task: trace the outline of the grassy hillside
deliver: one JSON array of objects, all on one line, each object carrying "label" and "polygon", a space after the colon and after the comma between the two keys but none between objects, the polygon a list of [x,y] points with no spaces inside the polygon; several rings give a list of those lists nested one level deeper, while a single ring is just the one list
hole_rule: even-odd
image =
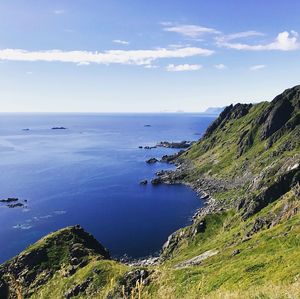
[{"label": "grassy hillside", "polygon": [[188,184],[198,192],[206,195],[207,205],[196,214],[192,225],[181,229],[171,235],[163,248],[159,262],[151,265],[126,265],[110,259],[108,251],[91,236],[78,227],[70,227],[52,234],[46,237],[30,247],[18,256],[0,267],[0,298],[172,298],[300,298],[300,113],[300,85],[284,92],[272,101],[253,105],[240,104],[228,106],[207,130],[202,139],[176,159],[177,170],[171,173],[167,172],[159,178],[161,182]]}]

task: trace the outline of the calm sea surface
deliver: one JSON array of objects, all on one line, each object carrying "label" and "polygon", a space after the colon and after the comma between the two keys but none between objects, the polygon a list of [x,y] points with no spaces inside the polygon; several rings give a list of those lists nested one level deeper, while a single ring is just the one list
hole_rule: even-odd
[{"label": "calm sea surface", "polygon": [[[170,234],[177,229],[190,223],[190,219],[197,208],[201,207],[202,203],[192,190],[183,186],[142,186],[138,183],[143,179],[151,179],[156,171],[173,167],[160,163],[149,165],[144,160],[153,157],[158,157],[175,152],[175,150],[159,148],[150,150],[139,149],[138,146],[153,145],[162,140],[170,141],[195,140],[199,138],[214,117],[194,114],[0,114],[0,198],[17,197],[21,200],[27,200],[27,208],[15,208],[11,209],[0,203],[0,263],[12,257],[49,232],[70,225],[79,224],[94,235],[116,258],[125,254],[134,258],[143,257],[157,252]],[[56,126],[63,126],[68,130],[50,130]]]}]

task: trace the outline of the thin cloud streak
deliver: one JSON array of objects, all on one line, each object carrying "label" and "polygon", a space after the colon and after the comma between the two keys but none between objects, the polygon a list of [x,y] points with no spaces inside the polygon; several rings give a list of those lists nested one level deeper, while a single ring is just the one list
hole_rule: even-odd
[{"label": "thin cloud streak", "polygon": [[65,10],[61,9],[59,10],[54,10],[54,14],[59,15],[66,13],[65,12]]},{"label": "thin cloud streak", "polygon": [[260,64],[262,65],[255,65],[250,67],[249,69],[252,71],[256,71],[266,68],[266,65]]},{"label": "thin cloud streak", "polygon": [[266,35],[264,33],[252,30],[250,30],[248,31],[238,32],[236,33],[225,35],[220,36],[216,37],[216,39],[217,43],[221,43],[228,42],[233,40],[245,38],[252,37],[262,36]]},{"label": "thin cloud streak", "polygon": [[175,26],[166,25],[166,23],[163,23],[163,25],[167,27],[163,28],[164,31],[177,33],[191,38],[196,38],[204,34],[218,34],[221,33],[217,30],[213,28],[206,27],[194,25],[173,25]]},{"label": "thin cloud streak", "polygon": [[113,42],[119,44],[124,45],[128,45],[131,43],[129,42],[124,40],[116,39],[114,40],[113,41]]},{"label": "thin cloud streak", "polygon": [[166,68],[167,71],[170,72],[174,72],[191,71],[196,71],[201,69],[202,67],[202,65],[196,64],[183,64],[179,65],[169,64]]},{"label": "thin cloud streak", "polygon": [[37,61],[52,62],[67,62],[81,65],[85,65],[89,63],[102,64],[116,64],[139,65],[148,65],[156,60],[166,58],[182,58],[196,56],[211,56],[215,51],[196,47],[185,47],[187,48],[173,49],[160,48],[151,50],[110,50],[102,52],[80,51],[67,51],[57,50],[35,51],[30,51],[19,49],[4,49],[0,50],[0,60],[17,61],[26,61],[33,62]]}]

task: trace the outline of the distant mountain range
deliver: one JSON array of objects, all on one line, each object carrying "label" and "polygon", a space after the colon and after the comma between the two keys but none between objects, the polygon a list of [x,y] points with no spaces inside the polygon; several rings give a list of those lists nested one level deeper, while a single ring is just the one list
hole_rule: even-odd
[{"label": "distant mountain range", "polygon": [[219,114],[223,111],[225,107],[210,107],[208,108],[204,111],[201,113],[210,114],[214,114],[218,115]]}]

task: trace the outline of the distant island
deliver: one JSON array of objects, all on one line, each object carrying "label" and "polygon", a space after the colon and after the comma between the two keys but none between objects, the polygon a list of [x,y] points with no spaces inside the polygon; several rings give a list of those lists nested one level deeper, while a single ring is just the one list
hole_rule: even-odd
[{"label": "distant island", "polygon": [[60,126],[62,127],[53,127],[50,129],[55,130],[66,130],[67,128]]}]

